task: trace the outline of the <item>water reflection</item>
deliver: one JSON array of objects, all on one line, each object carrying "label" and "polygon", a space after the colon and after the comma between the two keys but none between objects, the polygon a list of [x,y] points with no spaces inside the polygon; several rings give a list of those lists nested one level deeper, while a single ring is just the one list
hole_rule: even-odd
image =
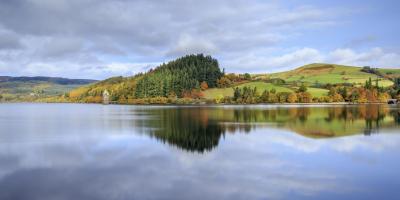
[{"label": "water reflection", "polygon": [[400,175],[398,171],[400,164],[398,157],[400,150],[399,108],[384,105],[340,106],[317,107],[313,106],[286,106],[166,107],[156,107],[44,104],[26,104],[0,105],[0,199],[115,199],[119,200],[132,199],[231,199],[235,200],[248,199],[396,199],[399,195]]},{"label": "water reflection", "polygon": [[313,107],[309,106],[293,107],[203,107],[175,107],[167,109],[146,109],[140,111],[150,116],[141,126],[148,128],[145,133],[162,141],[178,147],[185,150],[200,152],[209,151],[217,146],[221,137],[228,133],[249,133],[254,129],[266,127],[283,129],[287,129],[306,137],[315,138],[330,138],[362,134],[366,135],[377,134],[383,129],[388,132],[398,130],[400,122],[400,110],[396,107],[375,104],[375,105],[334,106],[324,107]]}]

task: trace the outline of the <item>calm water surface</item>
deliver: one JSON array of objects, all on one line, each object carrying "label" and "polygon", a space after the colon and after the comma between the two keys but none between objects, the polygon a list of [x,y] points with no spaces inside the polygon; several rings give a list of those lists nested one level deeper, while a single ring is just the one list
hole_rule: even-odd
[{"label": "calm water surface", "polygon": [[384,105],[336,106],[220,106],[212,107],[114,106],[71,104],[0,104],[0,199],[86,199],[102,199],[106,200],[121,199],[317,199],[400,199],[400,107]]}]

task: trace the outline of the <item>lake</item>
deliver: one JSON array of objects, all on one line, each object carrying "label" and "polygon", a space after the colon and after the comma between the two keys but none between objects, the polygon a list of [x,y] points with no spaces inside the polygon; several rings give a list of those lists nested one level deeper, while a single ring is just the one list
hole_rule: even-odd
[{"label": "lake", "polygon": [[86,199],[116,200],[129,199],[245,199],[400,199],[400,107],[385,105],[269,105],[237,106],[133,106],[77,104],[0,104],[0,199]]}]

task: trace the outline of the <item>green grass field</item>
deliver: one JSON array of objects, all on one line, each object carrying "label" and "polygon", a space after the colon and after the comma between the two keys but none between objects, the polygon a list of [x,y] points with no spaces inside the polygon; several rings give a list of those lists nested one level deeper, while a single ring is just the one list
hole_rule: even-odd
[{"label": "green grass field", "polygon": [[[255,86],[260,94],[261,93],[265,90],[271,91],[269,90],[274,89],[278,92],[295,92],[296,88],[291,88],[283,86],[277,85],[275,85],[271,83],[267,83],[259,81],[254,81],[256,82],[251,82],[242,84],[237,86],[237,87],[241,88],[246,87],[254,88]],[[215,88],[204,91],[204,98],[209,99],[213,99],[228,96],[233,96],[233,91],[234,86],[229,88]],[[319,96],[327,95],[328,91],[329,90],[317,88],[308,88],[308,90],[307,91],[311,93],[314,97],[321,97]]]},{"label": "green grass field", "polygon": [[313,88],[309,87],[311,88],[307,88],[307,92],[312,93],[310,94],[314,97],[318,97],[325,96],[327,95],[329,91],[325,89],[317,88]]},{"label": "green grass field", "polygon": [[269,90],[274,89],[278,92],[294,92],[290,89],[282,86],[278,86],[271,83],[267,83],[258,81],[256,82],[251,82],[239,85],[238,87],[240,88],[247,87],[253,88],[256,87],[259,92],[261,92],[265,90]]},{"label": "green grass field", "polygon": [[204,98],[209,99],[215,99],[219,97],[232,96],[233,96],[233,88],[211,88],[213,89],[209,89],[203,92],[204,94]]},{"label": "green grass field", "polygon": [[[275,85],[271,83],[267,83],[259,81],[255,81],[257,82],[251,82],[242,84],[237,86],[237,87],[241,88],[246,87],[254,88],[255,86],[260,94],[261,93],[265,90],[269,90],[274,89],[278,92],[293,92],[293,90],[289,89],[290,88]],[[233,96],[233,91],[234,86],[229,88],[215,88],[204,91],[204,97],[207,99],[214,99],[218,97],[231,96]]]}]

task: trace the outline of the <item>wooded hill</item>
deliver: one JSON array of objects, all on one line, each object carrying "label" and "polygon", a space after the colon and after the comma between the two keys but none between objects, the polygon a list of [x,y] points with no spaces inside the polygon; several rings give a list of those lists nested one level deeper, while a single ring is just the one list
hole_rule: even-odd
[{"label": "wooded hill", "polygon": [[131,77],[115,77],[75,89],[66,95],[50,98],[42,99],[42,101],[102,103],[102,94],[106,89],[110,94],[111,103],[132,104],[160,104],[175,103],[179,104],[204,102],[209,103],[231,103],[235,104],[262,103],[300,103],[323,102],[356,102],[360,103],[371,102],[385,102],[391,98],[400,98],[400,69],[380,69],[366,66],[360,67],[318,63],[303,66],[296,69],[284,72],[268,74],[236,74],[232,73],[226,74],[220,69],[217,59],[200,54],[185,56],[152,69],[145,73],[140,73]]},{"label": "wooded hill", "polygon": [[217,60],[209,56],[204,56],[202,53],[197,55],[189,55],[159,66],[144,73],[140,73],[132,77],[115,77],[89,85],[72,90],[69,94],[59,98],[44,99],[44,101],[58,101],[77,102],[98,103],[102,102],[102,92],[106,90],[110,92],[110,99],[112,102],[125,103],[168,103],[168,97],[171,103],[181,100],[187,102],[201,98],[201,93],[200,88],[212,88],[217,86],[217,81],[223,76],[223,72],[221,71]]}]

